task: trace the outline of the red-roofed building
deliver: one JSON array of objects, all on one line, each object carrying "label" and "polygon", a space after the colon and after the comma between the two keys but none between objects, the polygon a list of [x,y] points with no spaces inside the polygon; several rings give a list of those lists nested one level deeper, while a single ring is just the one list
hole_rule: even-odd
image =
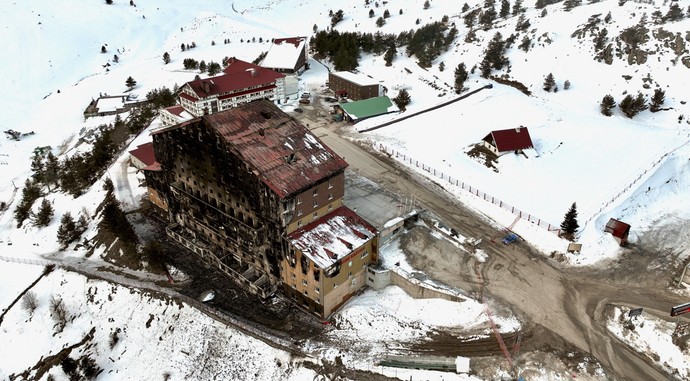
[{"label": "red-roofed building", "polygon": [[[341,238],[351,241],[353,252],[364,246],[375,247],[375,231],[348,209],[341,209],[344,192],[344,173],[347,163],[295,119],[284,113],[269,100],[260,100],[221,112],[195,118],[179,124],[152,132],[155,156],[160,170],[145,170],[147,182],[167,203],[171,224],[167,230],[169,236],[262,297],[267,297],[287,280],[294,279],[285,274],[300,274],[300,293],[306,297],[301,304],[320,317],[330,310],[318,296],[321,290],[313,287],[334,287],[330,279],[338,275],[326,271],[347,256],[338,245],[324,247],[338,256],[325,262],[321,255],[310,257],[306,255],[300,257],[300,271],[286,261],[307,246],[294,247],[297,242],[305,242],[287,237],[302,228],[301,236],[319,229],[314,226],[331,221],[330,215],[336,211],[342,215],[347,225],[356,230],[350,237],[337,233]],[[342,226],[337,225],[326,225],[325,232]],[[324,286],[315,286],[319,278]],[[367,249],[374,259],[374,249]],[[304,282],[312,288],[303,290]]]},{"label": "red-roofed building", "polygon": [[528,129],[525,127],[517,127],[519,128],[493,131],[483,138],[482,144],[498,156],[509,152],[520,152],[527,149],[533,148],[533,144]]},{"label": "red-roofed building", "polygon": [[630,229],[630,225],[626,223],[613,218],[610,218],[605,227],[604,232],[611,233],[614,238],[618,242],[620,246],[625,246],[628,242],[628,237]]},{"label": "red-roofed building", "polygon": [[132,165],[138,169],[142,169],[155,163],[155,159],[153,147],[153,143],[149,142],[144,144],[140,145],[135,149],[129,151]]},{"label": "red-roofed building", "polygon": [[278,38],[274,39],[266,55],[261,62],[261,66],[275,71],[281,73],[293,74],[301,72],[308,68],[307,59],[308,59],[306,46],[307,42],[307,37],[291,37],[287,38]]},{"label": "red-roofed building", "polygon": [[188,112],[180,105],[175,105],[160,110],[159,115],[163,124],[167,126],[177,124],[191,119],[195,116]]},{"label": "red-roofed building", "polygon": [[227,67],[223,70],[224,74],[214,77],[188,82],[181,87],[178,96],[178,102],[184,109],[195,117],[207,114],[212,114],[235,107],[245,103],[260,99],[268,99],[279,102],[285,98],[285,75],[235,58],[229,58]]},{"label": "red-roofed building", "polygon": [[365,285],[367,266],[377,262],[377,230],[346,206],[341,206],[317,220],[289,234],[288,239],[291,244],[290,250],[283,261],[283,286],[285,294],[316,312],[322,317],[327,317]]},{"label": "red-roofed building", "polygon": [[[149,171],[160,171],[160,164],[156,161],[154,152],[153,143],[149,142],[138,146],[136,149],[129,151],[132,165],[140,170]],[[168,210],[167,200],[160,195],[157,189],[147,185],[148,197],[151,202],[164,210]]]}]

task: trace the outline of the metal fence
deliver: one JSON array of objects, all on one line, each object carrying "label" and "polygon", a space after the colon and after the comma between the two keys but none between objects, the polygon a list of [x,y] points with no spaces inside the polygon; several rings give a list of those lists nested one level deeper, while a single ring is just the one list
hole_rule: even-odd
[{"label": "metal fence", "polygon": [[408,166],[419,168],[433,176],[445,181],[450,185],[461,189],[492,204],[496,205],[520,218],[556,234],[560,234],[560,227],[544,220],[530,213],[521,210],[473,186],[458,178],[453,177],[448,174],[434,168],[404,153],[392,149],[380,143],[378,149],[383,152]]}]

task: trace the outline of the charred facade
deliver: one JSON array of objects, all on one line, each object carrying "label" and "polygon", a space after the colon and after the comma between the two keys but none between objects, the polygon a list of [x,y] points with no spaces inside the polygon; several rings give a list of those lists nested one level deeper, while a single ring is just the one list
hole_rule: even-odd
[{"label": "charred facade", "polygon": [[[286,258],[296,252],[289,234],[319,225],[324,218],[343,207],[345,161],[321,142],[303,125],[283,112],[269,101],[261,100],[219,113],[202,116],[180,124],[154,131],[153,140],[156,163],[145,171],[149,188],[166,204],[170,222],[167,232],[170,237],[196,253],[208,263],[219,268],[251,291],[263,297],[271,295],[285,281]],[[313,307],[311,311],[322,316],[324,310]],[[374,228],[367,236],[374,240]]]}]

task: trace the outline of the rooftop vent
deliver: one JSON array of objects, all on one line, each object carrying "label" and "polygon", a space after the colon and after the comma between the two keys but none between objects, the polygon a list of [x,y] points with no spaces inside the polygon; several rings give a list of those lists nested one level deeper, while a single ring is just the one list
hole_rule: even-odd
[{"label": "rooftop vent", "polygon": [[272,114],[266,111],[260,111],[260,115],[265,119],[270,119],[272,118]]},{"label": "rooftop vent", "polygon": [[297,159],[295,153],[290,153],[289,155],[285,156],[285,162],[289,164],[291,164],[297,161]]}]

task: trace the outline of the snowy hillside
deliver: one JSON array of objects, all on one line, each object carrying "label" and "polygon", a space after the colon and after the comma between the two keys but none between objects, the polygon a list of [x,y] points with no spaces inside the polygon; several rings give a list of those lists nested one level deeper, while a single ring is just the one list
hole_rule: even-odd
[{"label": "snowy hillside", "polygon": [[[358,70],[381,81],[392,98],[405,88],[413,98],[405,113],[370,119],[348,128],[356,138],[376,142],[403,154],[452,177],[558,227],[571,203],[577,202],[583,255],[568,257],[571,263],[587,264],[618,255],[621,249],[602,228],[611,216],[632,224],[632,243],[664,224],[674,225],[667,244],[686,258],[688,254],[690,124],[690,67],[690,17],[686,0],[677,2],[685,11],[683,20],[658,22],[654,11],[668,12],[666,1],[643,2],[610,0],[582,4],[567,12],[562,2],[537,9],[535,0],[522,2],[523,10],[497,18],[485,31],[476,19],[471,29],[465,22],[467,13],[483,8],[486,1],[470,0],[464,12],[463,2],[431,1],[427,10],[422,0],[371,1],[241,0],[174,1],[142,0],[132,7],[126,0],[49,2],[34,0],[0,4],[2,22],[0,68],[1,132],[10,129],[26,134],[17,141],[0,135],[0,200],[7,207],[0,211],[0,255],[18,258],[84,258],[84,250],[57,251],[56,232],[63,213],[93,215],[105,195],[100,180],[80,197],[45,190],[41,196],[53,204],[56,216],[42,229],[29,220],[18,230],[13,214],[20,202],[24,181],[31,176],[31,158],[36,147],[48,146],[58,158],[94,148],[82,140],[101,125],[115,123],[115,116],[83,118],[84,108],[101,94],[127,94],[142,101],[150,90],[184,84],[200,72],[182,68],[184,58],[219,62],[228,55],[251,62],[268,49],[272,37],[308,36],[331,27],[330,11],[344,10],[344,18],[333,28],[341,32],[400,34],[444,18],[459,31],[455,41],[425,68],[401,46],[388,67],[382,54],[361,53]],[[168,372],[176,379],[202,379],[211,377],[196,367],[203,351],[217,351],[210,359],[231,358],[228,364],[217,362],[210,367],[228,378],[241,371],[257,379],[313,379],[313,372],[292,364],[289,355],[223,326],[193,309],[161,298],[58,270],[43,278],[35,288],[39,305],[32,316],[16,306],[1,324],[0,378],[23,372],[47,355],[79,342],[95,327],[93,339],[75,352],[89,355],[108,372],[98,379],[139,379],[142,372],[156,380]],[[377,308],[391,320],[403,300],[410,310],[439,306],[413,304],[393,290],[366,294],[359,305],[354,300],[338,319],[348,340],[359,341],[363,332],[401,321],[406,328],[473,324],[463,319],[425,321],[413,313],[396,320],[373,321],[372,326],[355,326],[353,321],[369,315],[377,298],[398,298]],[[467,153],[491,131],[521,127],[528,127],[535,147],[524,155],[505,154],[490,168]],[[619,104],[625,95],[641,93],[649,100],[656,88],[665,91],[666,98],[659,112],[644,111],[630,119],[616,106],[611,117],[600,114],[600,100],[609,93]],[[504,41],[514,34],[514,43],[504,51],[510,65],[490,74],[523,85],[531,94],[480,76],[479,67],[488,43],[499,31]],[[0,300],[4,309],[40,272],[40,268],[1,262]],[[113,178],[118,197],[127,211],[135,208],[144,191],[123,156],[103,176]],[[461,101],[371,132],[355,133],[455,98],[454,69],[462,62],[470,72],[465,92],[494,84]],[[545,253],[565,250],[566,240],[521,219],[513,229]],[[507,227],[516,216],[461,189],[446,185],[460,200]],[[68,304],[72,320],[57,334],[49,309],[51,295],[59,294]],[[315,91],[327,81],[327,72],[320,66],[302,76],[299,89]],[[477,305],[470,313],[457,304],[443,307],[470,319],[479,315]],[[545,91],[542,87],[547,73],[554,75],[559,92]],[[111,348],[111,334],[126,325],[131,326]],[[94,237],[96,221],[90,220],[85,236]],[[130,144],[130,149],[148,140],[145,132]],[[375,22],[387,9],[390,16],[380,28]],[[131,75],[138,83],[130,92],[124,82]],[[602,48],[595,45],[604,28],[608,31]],[[412,339],[421,332],[388,332]],[[203,344],[188,339],[205,335],[213,339]],[[172,61],[165,66],[162,55],[168,51]],[[328,59],[309,64],[334,66]],[[438,176],[413,168],[440,183]],[[181,44],[195,44],[196,48],[181,50]],[[320,348],[330,358],[330,348]],[[127,341],[127,352],[118,350]],[[640,32],[632,37],[624,31]],[[292,111],[294,103],[282,107]]]}]

